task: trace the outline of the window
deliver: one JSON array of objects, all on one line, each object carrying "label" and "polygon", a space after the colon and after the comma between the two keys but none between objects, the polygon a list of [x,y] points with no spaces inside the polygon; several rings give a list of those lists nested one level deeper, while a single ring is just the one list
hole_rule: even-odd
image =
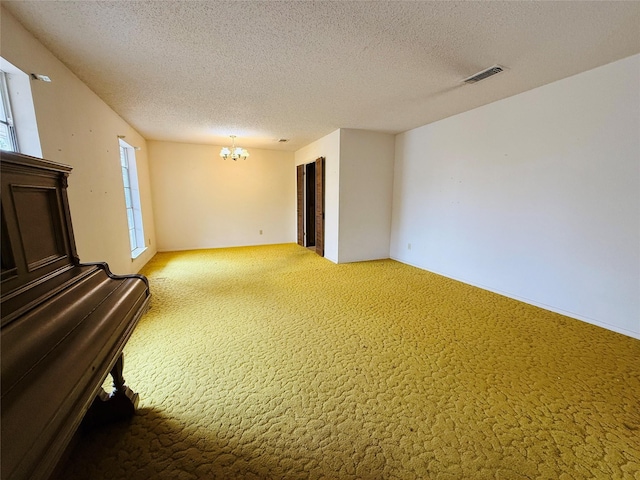
[{"label": "window", "polygon": [[[0,56],[0,149],[5,150],[11,150],[36,157],[42,157],[42,152],[39,135],[32,92],[32,77],[21,70]],[[49,89],[55,88],[50,81],[45,88]]]},{"label": "window", "polygon": [[13,119],[7,87],[6,77],[4,71],[0,71],[0,149],[7,151],[13,151],[17,153],[18,149]]},{"label": "window", "polygon": [[145,245],[139,189],[135,156],[135,149],[124,141],[120,139],[120,160],[122,172],[127,218],[128,223],[131,254],[132,259],[137,257],[146,249]]}]

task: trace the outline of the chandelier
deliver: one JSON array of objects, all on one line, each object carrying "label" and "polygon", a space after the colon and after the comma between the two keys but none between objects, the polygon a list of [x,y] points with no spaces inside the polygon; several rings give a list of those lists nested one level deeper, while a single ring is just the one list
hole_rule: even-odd
[{"label": "chandelier", "polygon": [[232,147],[223,147],[220,152],[220,156],[224,159],[230,158],[236,162],[240,157],[244,160],[250,156],[247,150],[240,147],[236,147],[235,142],[236,135],[231,135],[232,141]]}]

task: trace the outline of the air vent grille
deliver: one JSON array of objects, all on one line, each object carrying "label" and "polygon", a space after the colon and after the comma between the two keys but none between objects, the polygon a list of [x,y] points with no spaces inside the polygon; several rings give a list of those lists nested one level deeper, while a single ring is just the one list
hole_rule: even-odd
[{"label": "air vent grille", "polygon": [[471,84],[485,79],[489,77],[504,71],[504,68],[498,65],[494,65],[463,80],[464,83]]}]

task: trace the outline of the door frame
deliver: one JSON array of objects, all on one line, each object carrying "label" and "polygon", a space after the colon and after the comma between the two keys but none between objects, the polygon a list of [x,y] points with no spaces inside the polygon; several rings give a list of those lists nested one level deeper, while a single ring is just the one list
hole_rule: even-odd
[{"label": "door frame", "polygon": [[[319,157],[313,162],[296,166],[297,197],[297,243],[308,248],[314,247],[317,254],[324,256],[325,191],[325,157]],[[313,179],[307,177],[313,172]],[[313,218],[309,217],[312,211]]]}]

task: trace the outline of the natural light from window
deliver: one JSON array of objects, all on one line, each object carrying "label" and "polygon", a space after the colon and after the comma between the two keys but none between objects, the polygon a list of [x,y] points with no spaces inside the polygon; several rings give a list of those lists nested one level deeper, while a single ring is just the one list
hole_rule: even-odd
[{"label": "natural light from window", "polygon": [[4,71],[0,71],[0,149],[8,151],[18,152],[18,146],[14,126],[12,110],[7,88],[6,75]]},{"label": "natural light from window", "polygon": [[145,246],[140,197],[139,192],[137,171],[134,147],[119,139],[120,147],[120,161],[121,165],[128,225],[131,254],[132,259],[136,259],[146,248]]},{"label": "natural light from window", "polygon": [[[0,108],[0,149],[9,150],[36,157],[42,157],[42,152],[36,118],[31,85],[32,77],[21,70],[2,57],[0,57],[0,68],[1,74],[0,85],[1,89],[0,96],[1,103]],[[51,93],[51,78],[50,82],[43,86],[43,92]]]}]

